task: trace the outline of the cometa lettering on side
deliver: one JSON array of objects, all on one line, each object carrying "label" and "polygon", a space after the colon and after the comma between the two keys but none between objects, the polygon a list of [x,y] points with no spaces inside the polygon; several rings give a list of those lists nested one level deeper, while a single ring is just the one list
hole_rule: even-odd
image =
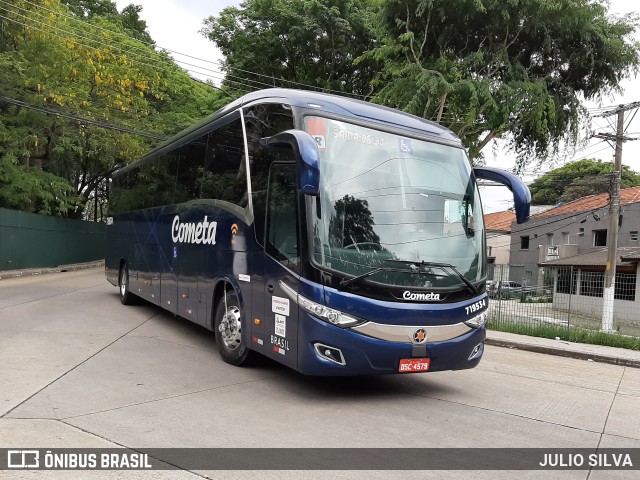
[{"label": "cometa lettering on side", "polygon": [[208,222],[208,217],[205,215],[203,222],[181,223],[178,214],[173,218],[171,233],[173,243],[188,243],[210,245],[215,245],[215,238],[217,226],[217,222]]}]

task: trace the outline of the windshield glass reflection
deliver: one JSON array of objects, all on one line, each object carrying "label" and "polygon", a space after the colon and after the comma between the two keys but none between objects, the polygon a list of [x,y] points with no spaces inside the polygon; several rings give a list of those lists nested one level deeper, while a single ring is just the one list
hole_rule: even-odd
[{"label": "windshield glass reflection", "polygon": [[314,260],[322,266],[353,276],[366,275],[366,280],[394,285],[425,287],[447,287],[464,285],[464,281],[450,269],[432,264],[447,264],[454,267],[468,280],[475,283],[485,277],[484,232],[481,205],[470,165],[462,149],[401,136],[320,117],[305,117],[306,130],[316,139],[320,153],[320,200],[313,208],[312,223]]}]

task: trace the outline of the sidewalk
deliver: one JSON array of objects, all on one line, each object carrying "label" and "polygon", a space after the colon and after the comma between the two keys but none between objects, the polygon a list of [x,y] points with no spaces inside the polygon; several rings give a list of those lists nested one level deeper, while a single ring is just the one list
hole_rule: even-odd
[{"label": "sidewalk", "polygon": [[560,356],[631,367],[640,368],[640,351],[606,346],[576,343],[560,340],[556,340],[503,332],[488,330],[486,344],[497,346]]},{"label": "sidewalk", "polygon": [[89,268],[95,268],[104,266],[104,260],[97,260],[97,261],[51,267],[46,267],[14,270],[0,271],[0,280],[5,279],[18,277],[39,275],[51,273],[56,273],[79,270]]}]

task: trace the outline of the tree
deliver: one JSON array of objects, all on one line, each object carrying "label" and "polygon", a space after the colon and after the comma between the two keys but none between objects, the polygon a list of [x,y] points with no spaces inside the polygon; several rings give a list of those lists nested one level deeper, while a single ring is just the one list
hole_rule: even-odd
[{"label": "tree", "polygon": [[28,106],[81,117],[126,129],[141,131],[162,137],[177,132],[214,110],[221,96],[211,87],[194,81],[165,54],[131,37],[120,21],[115,21],[108,1],[68,1],[87,9],[88,14],[71,12],[57,0],[41,0],[41,3],[17,1],[13,7],[0,7],[0,13],[9,19],[2,22],[0,33],[0,95],[24,101],[24,105],[0,102],[0,158],[3,165],[10,166],[11,177],[21,181],[12,184],[8,173],[0,178],[0,205],[38,212],[80,217],[89,201],[97,205],[97,195],[104,195],[105,183],[112,172],[138,158],[155,145],[158,141],[110,129],[99,128],[83,122],[31,110]]},{"label": "tree", "polygon": [[531,154],[544,157],[557,151],[560,142],[576,142],[582,111],[582,99],[590,100],[619,89],[621,79],[638,68],[638,45],[631,37],[639,23],[636,16],[614,18],[608,15],[605,2],[587,0],[389,0],[383,4],[381,12],[381,44],[361,57],[360,61],[377,60],[385,65],[373,83],[379,91],[373,100],[446,125],[459,135],[469,148],[471,158],[480,158],[482,150],[491,140],[506,137],[523,164]]},{"label": "tree", "polygon": [[373,92],[370,83],[377,70],[377,61],[373,59],[360,61],[356,66],[354,60],[376,45],[373,23],[378,0],[246,0],[237,7],[224,8],[218,17],[212,16],[205,20],[202,33],[220,48],[225,57],[223,68],[228,74],[224,82],[225,87],[242,91],[277,86],[293,88],[305,88],[294,82],[330,90],[367,96]]},{"label": "tree", "polygon": [[68,7],[69,11],[80,17],[87,18],[95,16],[99,16],[103,17],[111,15],[117,15],[118,11],[115,2],[108,0],[63,0],[61,3]]},{"label": "tree", "polygon": [[334,204],[335,215],[332,215],[329,227],[329,236],[332,246],[341,247],[352,245],[359,245],[365,243],[380,244],[380,238],[374,231],[375,222],[367,201],[366,200],[358,199],[350,195],[346,195],[342,198],[337,200]]},{"label": "tree", "polygon": [[[585,196],[609,192],[611,187],[613,164],[592,159],[587,159],[570,163],[564,166],[549,172],[535,180],[529,187],[534,205],[554,205],[559,202],[569,202]],[[640,185],[640,174],[623,165],[621,176],[621,187],[625,188]]]}]

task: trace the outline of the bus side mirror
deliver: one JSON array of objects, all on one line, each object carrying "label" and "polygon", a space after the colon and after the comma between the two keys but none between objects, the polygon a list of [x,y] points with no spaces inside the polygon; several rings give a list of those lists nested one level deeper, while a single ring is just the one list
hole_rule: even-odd
[{"label": "bus side mirror", "polygon": [[288,147],[292,148],[297,159],[297,188],[307,195],[319,196],[319,180],[320,176],[319,167],[319,154],[316,142],[310,134],[300,130],[292,129],[277,134],[270,137],[261,139],[260,144],[268,148]]},{"label": "bus side mirror", "polygon": [[493,181],[506,186],[513,194],[517,224],[521,224],[528,220],[530,211],[531,195],[529,189],[519,177],[509,172],[500,169],[487,167],[476,167],[473,169],[476,179],[484,179]]}]

